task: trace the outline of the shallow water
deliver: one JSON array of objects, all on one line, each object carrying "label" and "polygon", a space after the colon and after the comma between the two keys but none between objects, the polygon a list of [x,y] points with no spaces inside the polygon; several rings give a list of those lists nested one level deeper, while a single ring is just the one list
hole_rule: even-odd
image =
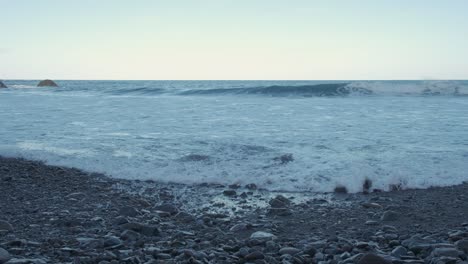
[{"label": "shallow water", "polygon": [[[87,170],[106,173],[114,177],[134,179],[149,179],[191,184],[204,182],[228,184],[237,183],[243,184],[252,183],[270,190],[328,192],[338,185],[343,185],[353,192],[359,191],[365,178],[373,180],[373,187],[385,189],[391,184],[420,188],[458,184],[468,179],[468,82],[464,81],[323,82],[247,81],[58,81],[60,88],[34,88],[35,81],[6,80],[5,84],[12,88],[0,90],[0,155],[15,156],[44,160],[50,164],[71,166]],[[291,153],[294,161],[282,162],[278,157]]]}]

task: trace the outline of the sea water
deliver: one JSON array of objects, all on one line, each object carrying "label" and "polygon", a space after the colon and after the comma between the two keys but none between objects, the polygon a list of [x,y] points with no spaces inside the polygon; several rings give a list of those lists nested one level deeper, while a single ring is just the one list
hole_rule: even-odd
[{"label": "sea water", "polygon": [[199,183],[244,184],[255,183],[258,187],[270,190],[328,192],[340,184],[352,192],[360,191],[365,178],[373,181],[373,188],[388,189],[391,184],[411,188],[421,188],[459,184],[468,180],[468,81],[57,81],[59,88],[36,88],[37,81],[6,80],[9,89],[0,89],[0,155],[42,160],[49,164],[74,167],[119,178],[195,184]]}]

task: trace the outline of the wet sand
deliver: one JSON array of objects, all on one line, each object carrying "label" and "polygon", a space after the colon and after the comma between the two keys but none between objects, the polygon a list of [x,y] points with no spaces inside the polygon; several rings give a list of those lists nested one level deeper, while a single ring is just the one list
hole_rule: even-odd
[{"label": "wet sand", "polygon": [[449,187],[360,194],[281,193],[258,190],[253,186],[235,186],[203,185],[193,186],[113,179],[100,174],[83,172],[78,169],[49,166],[33,161],[0,157],[0,263],[232,263],[466,263],[468,248],[468,184]]}]

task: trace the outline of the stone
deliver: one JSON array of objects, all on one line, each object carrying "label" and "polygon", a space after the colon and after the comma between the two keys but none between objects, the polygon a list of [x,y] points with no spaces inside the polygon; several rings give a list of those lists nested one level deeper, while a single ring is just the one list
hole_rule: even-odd
[{"label": "stone", "polygon": [[37,86],[40,87],[58,87],[58,86],[54,81],[47,79],[46,80],[40,81]]},{"label": "stone", "polygon": [[47,264],[47,262],[45,260],[41,259],[26,259],[12,258],[14,259],[10,259],[6,264]]},{"label": "stone", "polygon": [[11,259],[11,257],[9,253],[9,252],[2,248],[0,248],[0,264],[6,263],[7,261]]},{"label": "stone", "polygon": [[369,253],[365,255],[356,263],[359,264],[390,264],[393,263],[389,261],[378,255],[371,253]]},{"label": "stone", "polygon": [[276,238],[276,236],[270,233],[261,231],[258,231],[251,234],[250,239],[265,240],[271,240],[275,238]]},{"label": "stone", "polygon": [[224,190],[223,193],[225,196],[233,196],[237,195],[237,192],[234,190]]},{"label": "stone", "polygon": [[118,238],[114,236],[107,236],[109,237],[105,237],[104,243],[104,247],[114,247],[122,244],[122,241]]},{"label": "stone", "polygon": [[180,212],[174,216],[174,220],[175,219],[183,223],[188,223],[195,222],[196,220],[196,218],[192,215],[186,212]]},{"label": "stone", "polygon": [[137,211],[134,207],[126,206],[124,207],[123,207],[119,210],[119,214],[122,216],[134,217],[138,215],[139,214],[138,209]]},{"label": "stone", "polygon": [[241,223],[239,224],[237,224],[233,226],[229,229],[229,231],[234,232],[244,231],[248,229],[250,226],[249,224]]},{"label": "stone", "polygon": [[467,254],[468,254],[468,239],[462,239],[464,240],[460,240],[455,243],[455,246],[460,250]]},{"label": "stone", "polygon": [[396,248],[392,250],[391,255],[395,257],[400,258],[402,256],[406,255],[408,251],[407,250],[405,247],[401,246],[397,246]]},{"label": "stone", "polygon": [[1,80],[0,82],[0,88],[8,88]]},{"label": "stone", "polygon": [[5,221],[0,220],[0,231],[13,231],[13,228],[11,224]]},{"label": "stone", "polygon": [[287,198],[281,195],[277,195],[277,196],[269,201],[270,206],[273,208],[284,208],[290,205],[291,203],[291,201]]},{"label": "stone", "polygon": [[334,190],[335,193],[344,194],[348,193],[347,188],[343,186],[336,186]]},{"label": "stone", "polygon": [[293,256],[301,252],[302,251],[298,249],[293,247],[284,247],[279,250],[280,255],[288,254],[292,256]]},{"label": "stone", "polygon": [[263,259],[265,258],[264,254],[259,251],[255,251],[249,254],[244,257],[245,259],[245,260],[249,261],[254,260]]},{"label": "stone", "polygon": [[280,156],[274,158],[273,160],[276,161],[280,162],[280,164],[286,164],[290,162],[294,161],[294,159],[293,154],[284,154]]},{"label": "stone", "polygon": [[168,203],[167,204],[163,204],[155,207],[156,210],[166,212],[170,214],[171,215],[176,215],[179,211],[179,210],[175,205]]},{"label": "stone", "polygon": [[131,230],[146,236],[155,236],[159,235],[160,231],[159,230],[156,226],[152,226],[144,224],[133,222],[129,222],[131,223],[122,224],[121,227],[126,230]]},{"label": "stone", "polygon": [[432,257],[451,257],[458,258],[461,252],[454,248],[437,248],[433,250],[431,254]]},{"label": "stone", "polygon": [[390,211],[386,211],[382,214],[381,219],[381,221],[394,221],[398,219],[399,218],[399,214],[397,212],[389,210]]},{"label": "stone", "polygon": [[251,190],[256,190],[257,189],[257,185],[252,183],[248,184],[245,186],[246,189]]},{"label": "stone", "polygon": [[367,208],[370,209],[368,208],[379,209],[383,207],[379,204],[375,203],[362,203],[364,204],[360,204],[365,208]]}]

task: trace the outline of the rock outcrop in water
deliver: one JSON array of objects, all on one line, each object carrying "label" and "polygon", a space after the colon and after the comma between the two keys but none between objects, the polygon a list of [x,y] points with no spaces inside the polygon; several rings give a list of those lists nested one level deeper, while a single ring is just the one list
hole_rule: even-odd
[{"label": "rock outcrop in water", "polygon": [[47,79],[46,80],[40,81],[37,86],[40,87],[58,87],[58,86],[54,81]]},{"label": "rock outcrop in water", "polygon": [[7,87],[1,80],[0,83],[0,88],[7,88]]}]

